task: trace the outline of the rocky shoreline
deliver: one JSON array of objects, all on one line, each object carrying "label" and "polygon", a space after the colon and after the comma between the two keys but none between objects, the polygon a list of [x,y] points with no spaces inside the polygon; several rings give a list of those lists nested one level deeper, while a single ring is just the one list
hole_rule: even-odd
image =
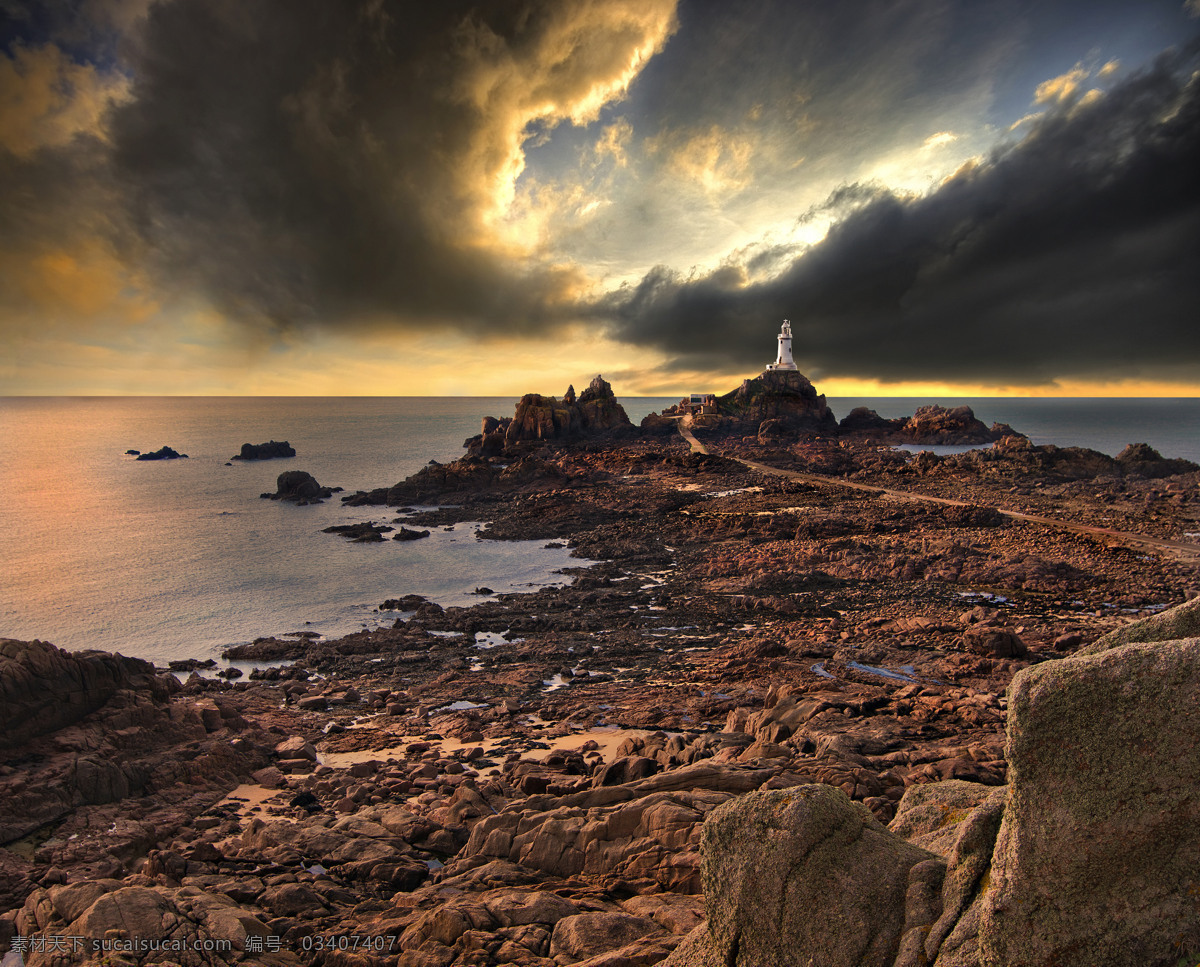
[{"label": "rocky shoreline", "polygon": [[[1005,427],[996,447],[953,457],[907,456],[881,444],[878,424],[831,432],[823,398],[781,382],[766,400],[729,394],[737,409],[689,418],[701,454],[677,433],[678,412],[632,427],[602,379],[568,402],[525,396],[512,420],[487,419],[462,460],[432,466],[393,486],[343,497],[350,507],[437,506],[393,521],[421,531],[486,519],[482,539],[563,541],[586,560],[567,586],[445,609],[397,589],[392,626],[332,640],[301,636],[260,640],[226,657],[287,663],[234,682],[191,675],[184,684],[140,661],[25,642],[0,642],[5,738],[0,740],[0,793],[11,806],[0,830],[0,942],[22,944],[25,964],[210,964],[449,965],[838,964],[1092,964],[1102,942],[1112,963],[1176,965],[1200,950],[1200,916],[1186,900],[1196,862],[1196,777],[1194,644],[1145,645],[1200,636],[1200,469],[1135,446],[1120,457],[1034,446]],[[1136,891],[1097,883],[1088,831],[1102,814],[1108,865],[1144,852],[1167,873],[1137,869]],[[1116,920],[1065,949],[1004,917],[1025,902],[1047,923],[1065,922],[1058,894],[1081,925]],[[761,883],[737,873],[766,839],[792,850],[754,860]],[[1054,743],[1071,751],[1076,780],[1044,765]],[[1080,740],[1098,717],[1111,724],[1110,747]],[[964,413],[928,411],[926,424],[970,426]],[[811,929],[788,918],[791,908],[813,923],[858,923],[852,930]],[[112,942],[106,950],[61,950],[76,938]],[[1119,907],[1146,942],[1121,941]],[[382,540],[388,525],[371,524],[350,538]],[[1037,823],[1054,806],[1061,843]],[[1106,708],[1086,705],[1100,681],[1111,693]],[[1150,848],[1164,836],[1174,845],[1174,860]]]}]

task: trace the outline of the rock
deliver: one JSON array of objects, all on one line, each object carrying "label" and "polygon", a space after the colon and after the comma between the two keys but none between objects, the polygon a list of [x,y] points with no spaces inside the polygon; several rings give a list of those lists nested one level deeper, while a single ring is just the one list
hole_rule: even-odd
[{"label": "rock", "polygon": [[442,607],[427,601],[425,597],[415,594],[409,594],[399,598],[387,599],[378,606],[380,610],[414,611],[426,605],[431,605],[440,612]]},{"label": "rock", "polygon": [[430,530],[413,530],[402,526],[392,538],[395,541],[411,541],[426,538],[430,536]]},{"label": "rock", "polygon": [[1011,427],[1004,424],[997,424],[990,428],[976,418],[971,407],[963,405],[950,409],[937,405],[920,406],[912,416],[906,420],[900,432],[900,436],[913,443],[940,445],[962,445],[993,442],[1007,436],[1015,435]]},{"label": "rock", "polygon": [[663,963],[673,965],[713,962],[740,967],[806,967],[817,962],[828,967],[891,967],[904,925],[904,906],[910,868],[935,856],[890,834],[863,805],[852,803],[840,789],[824,785],[804,785],[785,790],[753,793],[718,807],[704,824],[701,839],[709,953],[690,945],[687,961],[678,952]]},{"label": "rock", "polygon": [[186,459],[188,454],[182,454],[167,446],[163,446],[159,450],[151,452],[138,454],[135,460],[142,461],[149,461],[173,459]]},{"label": "rock", "polygon": [[1021,658],[1028,654],[1027,646],[1019,636],[1007,629],[988,625],[972,625],[963,630],[963,640],[965,648],[972,653],[988,657],[1009,658]]},{"label": "rock", "polygon": [[251,773],[251,779],[256,783],[268,789],[279,789],[284,787],[286,783],[283,775],[277,767],[269,766]]},{"label": "rock", "polygon": [[1116,462],[1127,475],[1152,478],[1157,478],[1193,472],[1200,468],[1196,463],[1182,459],[1166,459],[1156,450],[1145,443],[1127,445],[1115,458]]},{"label": "rock", "polygon": [[315,762],[316,758],[315,748],[301,736],[294,736],[277,744],[274,751],[277,758],[283,760],[295,760],[304,759]]},{"label": "rock", "polygon": [[322,897],[310,885],[303,883],[287,883],[272,887],[268,887],[258,899],[258,903],[276,916],[309,916],[318,915],[326,911],[326,905]]},{"label": "rock", "polygon": [[1158,614],[1140,619],[1106,634],[1091,644],[1081,649],[1075,655],[1080,656],[1096,654],[1121,645],[1138,642],[1158,642],[1200,637],[1200,597]]},{"label": "rock", "polygon": [[291,639],[269,638],[260,638],[251,643],[231,646],[222,651],[222,657],[229,660],[274,661],[282,659],[294,659],[302,657],[308,650],[308,641],[303,638]]},{"label": "rock", "polygon": [[1063,633],[1055,638],[1053,642],[1053,647],[1055,651],[1071,651],[1078,648],[1083,642],[1083,636],[1078,633]]},{"label": "rock", "polygon": [[[1009,794],[993,858],[991,884],[984,897],[979,928],[980,962],[987,967],[1019,967],[1048,964],[1174,967],[1179,958],[1200,952],[1200,922],[1195,899],[1200,893],[1200,755],[1200,637],[1185,640],[1127,645],[1030,667],[1018,673],[1010,687],[1008,728]],[[1174,614],[1164,625],[1193,616]]]},{"label": "rock", "polygon": [[906,422],[906,418],[884,419],[874,410],[864,406],[853,408],[839,423],[839,429],[842,434],[852,434],[877,438],[900,433]]},{"label": "rock", "polygon": [[837,431],[836,419],[828,407],[824,395],[818,395],[810,381],[797,371],[766,371],[756,378],[745,380],[739,388],[717,399],[717,409],[721,416],[741,424],[749,424],[757,431],[765,421],[773,421],[768,428],[768,437],[774,439],[802,433],[818,433],[835,435]]},{"label": "rock", "polygon": [[246,443],[242,445],[240,453],[230,458],[232,460],[239,460],[248,461],[296,457],[296,450],[286,441],[271,441],[261,444],[254,444]]},{"label": "rock", "polygon": [[204,659],[206,660],[192,659],[173,660],[168,662],[168,668],[172,671],[193,671],[199,669],[211,669],[217,666],[216,659]]},{"label": "rock", "polygon": [[148,694],[161,700],[179,688],[175,679],[158,678],[153,665],[146,661],[95,651],[69,653],[41,641],[26,642],[0,638],[0,748],[20,746],[31,739],[72,725],[102,707],[120,691],[126,689],[144,689]]},{"label": "rock", "polygon": [[992,791],[955,829],[956,835],[949,855],[941,892],[940,915],[930,928],[927,922],[906,922],[906,927],[928,933],[924,936],[924,953],[929,963],[946,963],[952,954],[957,961],[965,957],[967,963],[976,964],[979,905],[980,894],[985,888],[1007,792],[1003,787]]},{"label": "rock", "polygon": [[341,489],[322,487],[311,474],[304,471],[293,470],[282,473],[277,477],[277,491],[273,494],[263,494],[262,496],[274,500],[281,500],[302,504],[317,503]]},{"label": "rock", "polygon": [[957,828],[994,790],[979,783],[955,780],[913,785],[906,787],[895,816],[887,828],[912,843],[945,858],[949,856],[958,834]]},{"label": "rock", "polygon": [[[61,949],[72,950],[74,937],[89,942],[105,940],[109,943],[108,951],[97,963],[129,963],[129,955],[144,954],[146,962],[171,963],[149,945],[163,945],[163,950],[187,951],[174,954],[181,964],[225,963],[227,958],[206,954],[203,959],[189,957],[193,951],[219,949],[213,941],[239,953],[246,945],[246,936],[267,937],[273,933],[254,912],[223,894],[208,894],[191,887],[173,889],[126,884],[112,879],[90,881],[34,892],[16,917],[20,934],[48,938],[43,952],[33,951],[26,962],[31,967],[47,967],[62,961],[52,951],[49,938],[60,938]],[[274,954],[271,961],[277,964],[299,964],[294,954]]]},{"label": "rock", "polygon": [[467,441],[465,445],[472,456],[491,456],[520,444],[536,441],[571,442],[586,438],[607,437],[633,433],[634,428],[621,404],[616,399],[610,384],[598,374],[577,399],[571,386],[562,400],[537,394],[527,394],[518,401],[513,417],[502,420],[486,417],[481,428],[481,434]]},{"label": "rock", "polygon": [[656,760],[642,756],[623,756],[604,766],[595,776],[593,782],[594,786],[612,786],[640,780],[656,774],[659,770],[659,764]]},{"label": "rock", "polygon": [[394,531],[393,527],[386,525],[377,525],[371,522],[366,522],[357,524],[335,525],[322,529],[322,533],[331,533],[338,534],[353,542],[359,543],[374,542],[382,542],[385,538],[381,535]]},{"label": "rock", "polygon": [[595,912],[568,916],[558,920],[551,936],[550,957],[570,957],[572,962],[623,946],[648,935],[661,934],[665,931],[651,920],[624,913],[610,912]]}]

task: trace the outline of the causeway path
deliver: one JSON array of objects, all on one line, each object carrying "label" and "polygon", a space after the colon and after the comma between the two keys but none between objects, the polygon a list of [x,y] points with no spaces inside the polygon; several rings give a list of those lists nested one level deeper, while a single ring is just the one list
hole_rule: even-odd
[{"label": "causeway path", "polygon": [[[1179,561],[1200,563],[1200,545],[1068,521],[996,507],[989,508],[1013,520],[1109,539],[1128,546],[1156,551]],[[734,456],[730,458],[753,470],[766,474],[826,487],[839,487],[886,495],[900,499],[955,506],[978,506],[969,502],[894,489],[775,467]],[[678,421],[679,432],[694,451],[707,454],[712,451],[695,437],[691,430],[689,416]]]}]

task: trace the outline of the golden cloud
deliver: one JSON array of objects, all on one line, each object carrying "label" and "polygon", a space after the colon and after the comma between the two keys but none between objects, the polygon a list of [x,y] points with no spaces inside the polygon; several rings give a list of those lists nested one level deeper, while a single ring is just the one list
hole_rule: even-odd
[{"label": "golden cloud", "polygon": [[43,148],[63,147],[80,135],[104,137],[103,119],[109,107],[129,97],[129,81],[123,77],[105,74],[90,65],[75,63],[54,44],[35,48],[16,46],[11,55],[0,54],[0,146],[20,158],[27,159]]},{"label": "golden cloud", "polygon": [[952,132],[942,131],[929,136],[924,142],[923,146],[927,148],[936,148],[953,142],[957,140],[958,136]]},{"label": "golden cloud", "polygon": [[667,171],[702,188],[707,195],[727,194],[747,188],[752,179],[751,163],[755,154],[755,148],[751,141],[714,124],[703,131],[686,132],[670,132],[647,143],[648,151],[665,153]]},{"label": "golden cloud", "polygon": [[596,119],[602,106],[622,96],[648,59],[662,47],[675,28],[675,0],[611,0],[603,3],[578,0],[550,6],[523,34],[520,44],[507,43],[484,24],[470,18],[460,27],[456,39],[457,80],[451,98],[472,107],[480,120],[456,163],[461,204],[478,218],[479,227],[488,228],[502,218],[515,198],[515,185],[525,166],[524,147],[534,123],[549,127],[565,121],[583,125]]},{"label": "golden cloud", "polygon": [[624,118],[619,118],[611,124],[605,127],[595,145],[594,152],[597,163],[609,158],[619,167],[627,167],[628,163],[627,149],[632,139],[633,133],[632,125]]},{"label": "golden cloud", "polygon": [[1077,64],[1073,69],[1057,77],[1050,79],[1039,84],[1035,91],[1035,103],[1042,104],[1067,101],[1072,98],[1089,75],[1089,71]]}]

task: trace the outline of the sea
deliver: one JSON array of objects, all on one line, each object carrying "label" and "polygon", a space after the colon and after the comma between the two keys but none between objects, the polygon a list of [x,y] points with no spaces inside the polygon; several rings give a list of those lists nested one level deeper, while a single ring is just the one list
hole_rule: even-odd
[{"label": "sea", "polygon": [[[345,507],[336,496],[318,505],[301,506],[261,499],[284,469],[307,470],[324,486],[340,486],[347,493],[392,485],[433,461],[447,462],[462,454],[464,440],[478,432],[482,416],[510,416],[516,398],[0,397],[0,637],[47,640],[68,650],[101,649],[157,661],[217,657],[223,647],[265,636],[310,632],[330,637],[393,622],[396,614],[377,609],[382,601],[415,592],[448,607],[479,602],[478,588],[515,593],[569,582],[568,570],[589,564],[543,542],[504,542],[478,539],[473,523],[435,528],[427,540],[355,544],[322,530],[332,525],[365,521],[393,523],[395,508]],[[929,401],[949,406],[967,403],[985,423],[1007,422],[1039,443],[1086,446],[1115,456],[1128,443],[1147,442],[1166,456],[1200,461],[1200,399],[910,399],[892,398],[829,398],[837,417],[862,404],[887,417],[903,416]],[[242,444],[288,440],[297,457],[254,462],[232,461]],[[673,398],[622,398],[632,421],[677,402]],[[189,455],[187,460],[138,461],[126,450],[155,451],[164,445]]]}]

